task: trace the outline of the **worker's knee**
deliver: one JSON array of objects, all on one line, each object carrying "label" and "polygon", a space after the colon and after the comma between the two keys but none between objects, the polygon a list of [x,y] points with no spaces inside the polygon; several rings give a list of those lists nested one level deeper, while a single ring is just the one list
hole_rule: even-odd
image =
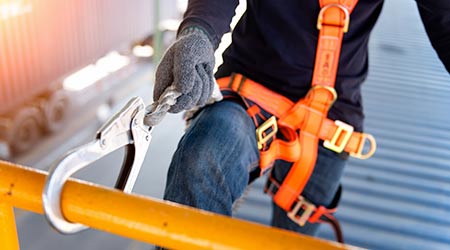
[{"label": "worker's knee", "polygon": [[236,199],[240,196],[248,182],[248,174],[249,168],[257,166],[259,159],[259,152],[256,145],[255,138],[254,125],[243,108],[235,103],[227,101],[215,104],[203,110],[195,119],[181,141],[173,158],[169,175],[172,177],[192,176],[188,179],[197,185],[203,183],[214,182],[214,185],[226,187],[232,200]]}]

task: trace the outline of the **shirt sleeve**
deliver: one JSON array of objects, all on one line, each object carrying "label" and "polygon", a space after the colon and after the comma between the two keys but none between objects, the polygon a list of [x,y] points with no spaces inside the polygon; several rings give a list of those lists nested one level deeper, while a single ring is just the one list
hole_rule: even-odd
[{"label": "shirt sleeve", "polygon": [[240,0],[189,0],[187,9],[184,15],[184,18],[178,30],[178,33],[188,26],[198,26],[206,32],[212,42],[215,49],[217,48],[224,33],[229,32],[230,30],[230,23],[232,18],[235,14],[235,10]]},{"label": "shirt sleeve", "polygon": [[440,59],[443,63],[449,73],[450,73],[450,5],[450,0],[416,0],[420,14],[422,20],[429,38]]}]

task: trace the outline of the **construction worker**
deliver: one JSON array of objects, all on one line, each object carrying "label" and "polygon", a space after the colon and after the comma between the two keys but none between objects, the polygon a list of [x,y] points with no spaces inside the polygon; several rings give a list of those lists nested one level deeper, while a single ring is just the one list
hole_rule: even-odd
[{"label": "construction worker", "polygon": [[[232,215],[232,205],[243,193],[249,182],[270,170],[270,179],[265,191],[275,197],[298,158],[307,158],[308,165],[312,165],[311,172],[306,174],[305,185],[296,189],[292,194],[302,198],[304,202],[291,216],[288,216],[300,199],[285,203],[283,199],[290,195],[274,198],[272,225],[310,235],[317,233],[318,223],[312,223],[313,211],[301,224],[298,218],[303,216],[298,210],[307,210],[306,204],[313,204],[315,209],[320,207],[331,208],[338,198],[339,184],[349,153],[360,155],[369,135],[363,134],[363,110],[361,96],[361,85],[366,77],[368,69],[368,42],[370,33],[382,9],[383,0],[363,0],[358,1],[338,0],[283,1],[247,0],[247,9],[233,31],[231,44],[223,54],[223,62],[214,77],[213,72],[215,64],[214,52],[218,46],[222,35],[227,31],[239,0],[191,0],[178,31],[177,39],[165,53],[157,69],[154,91],[154,100],[158,99],[169,86],[173,86],[182,94],[170,111],[174,113],[199,107],[203,107],[191,118],[191,124],[180,141],[169,168],[164,199],[226,215]],[[417,0],[418,9],[432,44],[446,67],[450,72],[450,0]],[[306,128],[310,118],[305,118],[299,126],[291,124],[288,115],[276,114],[278,107],[272,103],[300,103],[299,107],[312,117],[314,102],[313,92],[326,96],[328,102],[323,109],[318,111],[321,122]],[[265,166],[261,168],[263,154],[269,150],[275,140],[288,141],[291,136],[302,142],[299,148],[301,157],[275,157],[265,162]],[[325,123],[335,126],[334,135],[348,138],[340,144],[334,139],[326,138],[317,132],[312,139],[315,143],[303,143],[301,130],[323,127]],[[336,54],[326,54],[318,48],[318,40],[330,38],[321,36],[321,31],[338,27]],[[216,80],[222,88],[223,100],[204,106],[212,95]],[[279,124],[271,123],[258,135],[258,128],[273,116]],[[323,74],[328,74],[332,80],[321,84]],[[356,147],[347,149],[347,144],[353,140],[358,142]],[[323,19],[319,20],[322,30],[317,29],[319,14]],[[296,133],[286,132],[292,126]],[[276,136],[266,136],[275,130]],[[324,140],[333,145],[323,146]],[[326,119],[340,123],[326,123]],[[260,101],[260,96],[270,97]],[[333,57],[336,69],[333,73]]]}]

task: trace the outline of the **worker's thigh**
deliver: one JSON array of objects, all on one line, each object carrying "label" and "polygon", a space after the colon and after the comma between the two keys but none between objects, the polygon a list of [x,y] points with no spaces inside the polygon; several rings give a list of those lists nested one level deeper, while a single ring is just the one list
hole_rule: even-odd
[{"label": "worker's thigh", "polygon": [[[339,155],[319,145],[319,151],[318,156],[314,170],[302,194],[306,199],[317,205],[322,205],[326,206],[330,205],[338,189],[346,162],[346,155]],[[272,225],[278,227],[310,235],[314,235],[317,233],[319,224],[312,224],[308,223],[301,227],[290,219],[287,215],[285,211],[273,203],[273,208]],[[292,163],[281,161],[277,161],[272,171],[272,176],[280,182],[287,174]]]},{"label": "worker's thigh", "polygon": [[197,115],[181,140],[173,157],[169,168],[164,199],[226,215],[232,215],[232,203],[242,195],[248,183],[249,171],[257,167],[259,162],[259,152],[257,148],[255,136],[255,126],[243,107],[235,102],[226,100],[206,107]]}]

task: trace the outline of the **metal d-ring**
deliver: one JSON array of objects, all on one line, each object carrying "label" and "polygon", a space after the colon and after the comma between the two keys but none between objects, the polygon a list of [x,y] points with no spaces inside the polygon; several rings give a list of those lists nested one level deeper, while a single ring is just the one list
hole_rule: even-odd
[{"label": "metal d-ring", "polygon": [[348,9],[344,5],[340,4],[328,4],[321,8],[321,10],[320,10],[317,22],[317,29],[320,30],[322,29],[323,21],[323,17],[325,12],[330,8],[334,7],[340,9],[344,14],[344,21],[343,32],[345,33],[347,32],[349,28],[350,18],[350,13]]}]

